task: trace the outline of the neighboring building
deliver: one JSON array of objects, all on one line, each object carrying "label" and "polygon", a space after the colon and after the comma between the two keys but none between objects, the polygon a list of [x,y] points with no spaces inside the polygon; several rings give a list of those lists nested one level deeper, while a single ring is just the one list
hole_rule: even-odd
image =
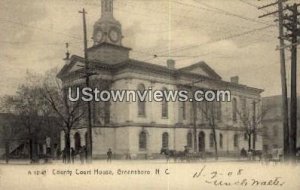
[{"label": "neighboring building", "polygon": [[[282,109],[282,100],[281,95],[277,95],[279,96],[274,96],[266,97],[262,98],[263,104],[262,103],[263,110],[268,110],[262,122],[264,134],[263,143],[263,149],[269,152],[273,150],[271,149],[283,148],[283,141],[284,143],[283,134],[283,117],[281,109]],[[297,147],[300,147],[300,141],[299,143],[300,137],[300,99],[298,96],[298,119],[297,138],[298,142],[297,143]]]},{"label": "neighboring building", "polygon": [[[248,141],[245,135],[245,128],[239,119],[238,110],[252,110],[252,102],[260,102],[261,98],[260,94],[263,90],[239,84],[238,77],[234,77],[231,82],[226,82],[211,68],[203,61],[184,68],[177,69],[174,60],[168,60],[166,66],[162,66],[132,59],[129,56],[130,48],[122,46],[122,33],[121,24],[113,18],[113,0],[102,0],[102,17],[95,23],[93,37],[94,45],[87,50],[90,66],[96,74],[91,77],[91,86],[104,90],[143,90],[151,88],[155,90],[170,90],[191,89],[193,81],[202,81],[194,84],[199,89],[230,90],[232,95],[232,102],[222,102],[216,105],[216,135],[219,154],[238,154],[242,148],[248,149]],[[214,152],[212,130],[202,109],[205,109],[206,103],[199,103],[197,114],[197,128],[196,132],[197,144],[193,144],[193,111],[191,102],[116,102],[107,103],[99,102],[93,103],[93,157],[103,157],[110,147],[116,156],[121,157],[129,153],[140,157],[153,156],[160,153],[161,148],[166,148],[178,150],[184,150],[184,146],[196,147],[198,151]],[[84,72],[84,58],[73,55],[66,63],[58,75],[62,81],[65,88],[85,85]],[[83,120],[80,125],[71,131],[71,146],[77,150],[86,144],[86,138],[87,124]],[[256,149],[262,149],[262,136],[260,130],[257,130]],[[64,147],[64,135],[61,134],[61,146]],[[261,104],[257,103],[256,108],[259,113]]]},{"label": "neighboring building", "polygon": [[[29,158],[29,136],[27,130],[22,123],[22,117],[8,113],[0,113],[0,158],[4,158],[6,153],[6,149],[8,150],[11,158]],[[38,155],[46,154],[47,148],[51,150],[51,148],[59,147],[59,130],[60,130],[54,122],[54,119],[50,118],[49,121],[39,122],[44,126],[40,126],[40,130],[35,130],[37,131],[34,136],[33,145],[33,154]],[[47,138],[48,140],[51,136],[53,138],[50,141],[51,144],[45,142]]]}]

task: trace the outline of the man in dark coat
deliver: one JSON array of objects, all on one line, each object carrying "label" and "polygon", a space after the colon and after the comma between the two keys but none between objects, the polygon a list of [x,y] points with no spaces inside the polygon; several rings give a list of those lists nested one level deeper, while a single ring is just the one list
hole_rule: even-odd
[{"label": "man in dark coat", "polygon": [[107,162],[111,162],[112,158],[112,152],[110,147],[107,153]]}]

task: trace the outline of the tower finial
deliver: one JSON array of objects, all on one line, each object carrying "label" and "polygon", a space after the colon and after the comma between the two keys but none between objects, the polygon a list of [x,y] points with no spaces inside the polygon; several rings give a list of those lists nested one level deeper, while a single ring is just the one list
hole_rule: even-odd
[{"label": "tower finial", "polygon": [[102,0],[101,5],[102,16],[107,17],[113,17],[113,0]]}]

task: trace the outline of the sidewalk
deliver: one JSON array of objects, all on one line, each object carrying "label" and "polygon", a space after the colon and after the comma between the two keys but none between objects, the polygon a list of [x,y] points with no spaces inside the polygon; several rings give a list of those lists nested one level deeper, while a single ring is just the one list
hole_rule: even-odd
[{"label": "sidewalk", "polygon": [[[126,163],[135,163],[139,164],[152,163],[162,164],[163,163],[178,164],[191,163],[189,164],[198,163],[204,163],[209,162],[207,163],[222,162],[231,162],[235,163],[242,162],[256,163],[260,161],[256,160],[258,161],[251,161],[247,159],[230,158],[226,157],[221,157],[217,160],[214,159],[216,158],[208,158],[205,160],[192,160],[188,162],[185,159],[184,161],[178,160],[175,163],[173,159],[168,160],[170,161],[168,163],[166,159],[141,160],[112,160],[112,163],[119,163],[117,164]],[[44,164],[53,165],[64,165],[64,163],[60,160],[51,160],[47,163],[46,164],[44,159],[40,159],[39,163],[33,163],[33,165],[46,165]],[[29,165],[31,164],[29,160],[18,160],[14,159],[9,161],[8,165]],[[93,160],[93,164],[103,164],[108,162],[104,159],[100,160]],[[0,160],[0,165],[6,165],[6,164],[5,160]],[[76,159],[74,164],[81,164],[80,160]]]}]

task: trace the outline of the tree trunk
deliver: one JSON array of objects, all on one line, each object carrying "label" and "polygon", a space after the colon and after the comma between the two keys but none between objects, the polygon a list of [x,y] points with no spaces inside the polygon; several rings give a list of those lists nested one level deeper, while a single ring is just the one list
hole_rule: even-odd
[{"label": "tree trunk", "polygon": [[251,133],[249,133],[248,136],[248,151],[252,150],[251,149]]},{"label": "tree trunk", "polygon": [[30,134],[29,141],[29,157],[31,164],[33,161],[33,144],[32,137]]},{"label": "tree trunk", "polygon": [[31,126],[29,126],[31,125],[27,126],[29,137],[29,155],[30,163],[34,162],[33,157],[33,136],[31,130]]},{"label": "tree trunk", "polygon": [[214,138],[215,152],[215,160],[218,160],[218,153],[217,144],[216,135],[214,131]]},{"label": "tree trunk", "polygon": [[68,163],[70,163],[71,159],[70,150],[71,147],[70,142],[70,130],[68,130],[66,134],[65,132],[65,147],[66,161]]},{"label": "tree trunk", "polygon": [[9,150],[10,144],[8,140],[7,140],[5,144],[5,160],[7,165],[9,162],[9,154],[10,154]]},{"label": "tree trunk", "polygon": [[212,130],[214,139],[215,156],[215,160],[218,160],[218,155],[217,142],[216,138],[215,123],[215,115],[214,106],[212,106],[211,123]]},{"label": "tree trunk", "polygon": [[29,153],[30,151],[30,159],[31,163],[38,163],[39,161],[39,146],[37,138],[35,135],[31,135],[30,138],[29,143],[30,143],[29,147],[30,147]]},{"label": "tree trunk", "polygon": [[256,148],[256,132],[253,132],[252,138],[253,136],[253,142],[252,143],[253,145],[252,146],[254,151]]},{"label": "tree trunk", "polygon": [[212,128],[214,140],[214,144],[215,154],[215,160],[218,160],[218,152],[217,143],[216,136],[215,127],[213,123]]}]

